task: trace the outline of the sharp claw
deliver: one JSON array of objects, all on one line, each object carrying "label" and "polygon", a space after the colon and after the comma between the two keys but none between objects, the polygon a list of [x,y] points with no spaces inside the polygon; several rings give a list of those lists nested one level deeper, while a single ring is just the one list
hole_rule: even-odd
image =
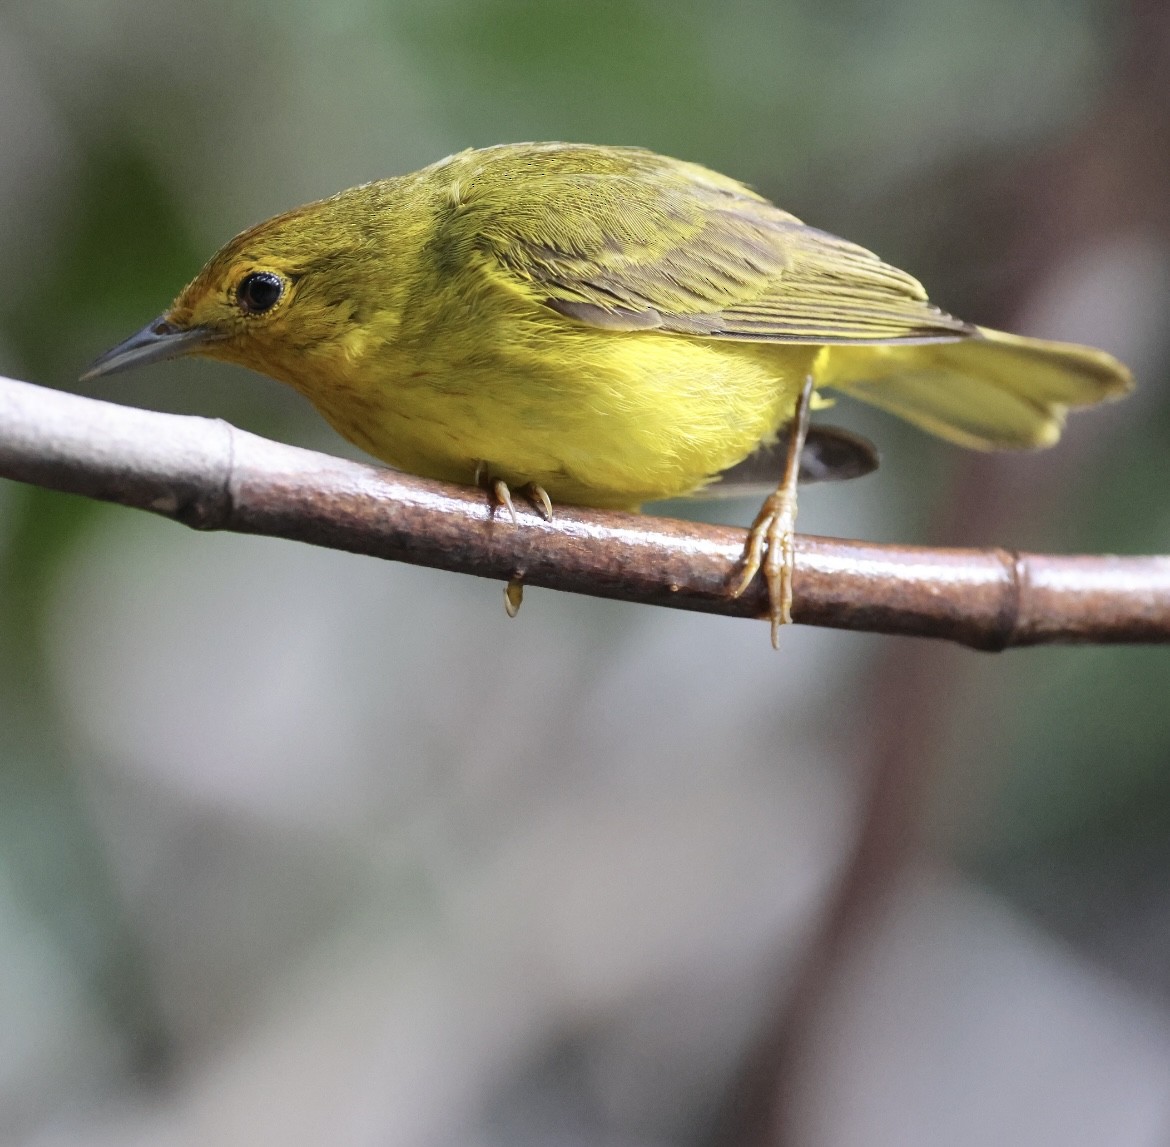
[{"label": "sharp claw", "polygon": [[[487,465],[480,461],[476,466],[474,477],[476,484],[489,485],[494,504],[506,508],[514,527],[519,524],[510,489],[507,483],[501,479],[491,480],[487,479]],[[509,618],[516,618],[523,601],[523,584],[519,577],[513,577],[506,584],[504,590],[504,604],[506,613]],[[541,487],[530,484],[526,489],[530,491],[534,498],[538,498],[550,521],[552,516],[552,506],[547,494]]]},{"label": "sharp claw", "polygon": [[743,568],[739,580],[731,591],[732,597],[737,598],[743,594],[751,584],[759,570],[764,556],[763,542],[772,520],[766,503],[749,530],[748,539],[744,549]]},{"label": "sharp claw", "polygon": [[778,506],[766,529],[768,549],[765,564],[765,574],[768,584],[772,641],[773,647],[778,647],[780,627],[791,623],[791,608],[793,596],[793,576],[795,557],[793,540],[794,516],[790,500],[782,495],[777,497]]},{"label": "sharp claw", "polygon": [[752,569],[749,573],[747,570],[737,583],[731,589],[730,594],[733,599],[739,598],[747,589],[755,575],[756,571]]},{"label": "sharp claw", "polygon": [[536,483],[529,483],[526,489],[528,494],[546,521],[551,522],[553,518],[553,508],[550,497],[543,487]]},{"label": "sharp claw", "polygon": [[495,480],[492,485],[492,493],[497,503],[505,507],[509,513],[513,525],[516,525],[518,521],[508,484],[502,480]]},{"label": "sharp claw", "polygon": [[791,508],[779,494],[769,497],[751,529],[745,550],[744,569],[738,582],[731,592],[733,597],[738,597],[745,591],[762,565],[768,591],[773,646],[778,642],[780,626],[791,623],[792,575],[794,555]]},{"label": "sharp claw", "polygon": [[751,584],[759,570],[761,564],[760,560],[759,547],[755,544],[758,537],[754,534],[749,537],[748,547],[745,551],[744,566],[740,578],[731,591],[731,597],[736,598],[741,597]]},{"label": "sharp claw", "polygon": [[509,618],[515,618],[519,612],[523,599],[523,583],[516,579],[510,579],[504,589],[504,600],[505,610]]}]

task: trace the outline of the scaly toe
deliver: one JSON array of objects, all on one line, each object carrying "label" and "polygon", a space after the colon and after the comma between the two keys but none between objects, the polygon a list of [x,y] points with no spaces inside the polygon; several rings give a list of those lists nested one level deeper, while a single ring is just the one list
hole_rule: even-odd
[{"label": "scaly toe", "polygon": [[774,647],[778,646],[780,628],[792,622],[791,609],[793,598],[793,579],[795,560],[793,525],[791,514],[782,512],[776,516],[768,533],[768,549],[765,564],[765,576],[768,584],[772,643]]},{"label": "scaly toe", "polygon": [[744,553],[743,566],[740,576],[731,591],[731,596],[738,599],[750,586],[761,566],[762,549],[754,533],[749,539]]},{"label": "scaly toe", "polygon": [[739,579],[731,591],[731,597],[736,598],[741,596],[749,587],[759,570],[765,555],[765,542],[771,527],[771,515],[761,514],[750,528],[743,558],[743,567]]}]

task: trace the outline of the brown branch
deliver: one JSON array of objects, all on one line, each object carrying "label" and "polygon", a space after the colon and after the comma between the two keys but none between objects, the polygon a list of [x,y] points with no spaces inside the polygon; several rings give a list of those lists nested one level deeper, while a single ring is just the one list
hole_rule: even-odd
[{"label": "brown branch", "polygon": [[[492,509],[483,493],[276,443],[213,420],[128,408],[0,378],[0,476],[153,511],[198,528],[276,536],[394,560],[574,592],[734,616],[764,617],[765,591],[758,583],[738,601],[728,595],[746,538],[743,530],[613,512],[560,507],[552,523],[518,506],[519,526]],[[1052,556],[993,550],[936,549],[798,537],[794,617],[800,623],[865,631],[946,638],[978,649],[1056,642],[1170,642],[1170,557]]]}]

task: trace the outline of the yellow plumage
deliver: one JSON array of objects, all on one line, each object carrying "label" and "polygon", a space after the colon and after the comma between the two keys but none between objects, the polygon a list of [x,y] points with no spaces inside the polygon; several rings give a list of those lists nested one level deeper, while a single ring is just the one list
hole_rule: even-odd
[{"label": "yellow plumage", "polygon": [[513,485],[539,484],[557,501],[624,508],[693,491],[770,440],[790,421],[804,380],[853,395],[962,445],[984,449],[1047,446],[1058,438],[1066,410],[1124,393],[1131,385],[1127,369],[1102,351],[981,330],[934,308],[918,281],[860,247],[806,225],[735,181],[698,166],[637,149],[560,144],[518,144],[460,153],[414,174],[370,183],[266,221],[227,243],[160,319],[98,361],[92,374],[189,351],[243,364],[284,381],[303,393],[341,434],[384,461],[418,474],[467,483],[485,474]]},{"label": "yellow plumage", "polygon": [[[961,445],[983,448],[1044,446],[1056,441],[1067,407],[1092,403],[1128,389],[1128,372],[1104,352],[978,330],[932,307],[919,283],[858,246],[807,226],[734,181],[704,168],[636,149],[529,143],[464,152],[409,176],[367,184],[267,221],[231,241],[181,294],[163,320],[174,330],[207,332],[191,349],[271,374],[304,393],[339,432],[377,457],[411,472],[465,483],[484,470],[513,484],[539,483],[558,501],[621,507],[686,493],[742,459],[789,420],[804,376],[884,408]],[[277,277],[281,296],[263,313],[247,313],[239,284],[259,271]]]}]

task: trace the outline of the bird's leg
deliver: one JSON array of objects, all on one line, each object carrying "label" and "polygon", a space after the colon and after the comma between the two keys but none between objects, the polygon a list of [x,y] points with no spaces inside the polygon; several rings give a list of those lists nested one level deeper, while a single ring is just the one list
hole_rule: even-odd
[{"label": "bird's leg", "polygon": [[805,381],[797,401],[789,437],[785,467],[779,487],[765,500],[750,530],[744,554],[744,566],[740,579],[731,593],[736,598],[748,588],[762,564],[769,594],[772,646],[777,649],[780,627],[791,622],[792,589],[795,559],[794,534],[797,509],[797,487],[801,457],[808,430],[814,383],[810,374]]}]

